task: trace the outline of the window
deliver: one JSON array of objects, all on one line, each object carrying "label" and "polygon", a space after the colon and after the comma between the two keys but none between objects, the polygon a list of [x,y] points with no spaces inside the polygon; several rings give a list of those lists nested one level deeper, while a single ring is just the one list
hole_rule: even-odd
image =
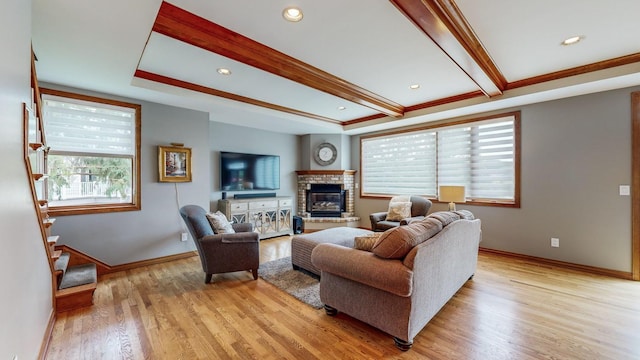
[{"label": "window", "polygon": [[365,197],[383,197],[401,194],[417,194],[436,199],[438,185],[465,185],[467,201],[471,203],[510,206],[519,207],[519,111],[481,119],[476,119],[453,123],[446,123],[398,133],[361,137],[361,174],[362,178],[361,195]]},{"label": "window", "polygon": [[42,89],[44,127],[46,143],[50,149],[47,158],[47,196],[50,214],[60,215],[139,210],[140,206],[139,162],[141,105],[103,99],[53,90]]}]

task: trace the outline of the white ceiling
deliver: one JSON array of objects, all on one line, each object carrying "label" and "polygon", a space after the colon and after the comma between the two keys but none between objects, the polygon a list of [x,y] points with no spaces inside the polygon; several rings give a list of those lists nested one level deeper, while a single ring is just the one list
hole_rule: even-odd
[{"label": "white ceiling", "polygon": [[[599,1],[593,0],[493,0],[489,1],[453,0],[398,1],[424,8],[458,8],[462,16],[455,23],[469,26],[471,37],[480,43],[470,52],[450,41],[437,43],[388,0],[296,0],[237,0],[229,1],[169,0],[169,4],[202,18],[204,32],[215,23],[235,33],[231,49],[241,35],[319,71],[334,84],[343,82],[360,94],[370,94],[402,109],[402,116],[387,116],[388,112],[361,100],[328,93],[305,76],[292,80],[279,75],[297,67],[286,62],[273,72],[268,72],[253,64],[244,63],[153,30],[158,14],[172,14],[172,7],[159,0],[61,1],[33,0],[33,46],[38,58],[37,70],[40,81],[205,111],[215,121],[292,134],[325,133],[358,134],[527,104],[542,101],[640,84],[640,20],[640,0]],[[502,94],[490,97],[480,93],[481,88],[467,66],[475,64],[467,54],[483,54],[501,75],[504,83],[497,82]],[[294,4],[304,11],[304,19],[298,23],[285,22],[281,15],[283,8]],[[578,45],[560,46],[561,40],[574,35],[585,36]],[[186,86],[141,76],[140,72],[178,81]],[[435,37],[452,31],[440,23],[436,27]],[[233,75],[221,76],[215,71],[221,67],[229,68]],[[256,50],[249,60],[261,59],[263,54]],[[422,86],[417,90],[408,89],[414,82]],[[209,38],[207,45],[218,40]]]}]

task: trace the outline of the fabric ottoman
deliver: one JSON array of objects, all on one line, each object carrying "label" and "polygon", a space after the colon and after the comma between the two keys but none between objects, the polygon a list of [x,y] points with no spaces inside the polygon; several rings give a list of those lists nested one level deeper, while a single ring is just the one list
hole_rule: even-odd
[{"label": "fabric ottoman", "polygon": [[293,268],[297,269],[301,268],[317,275],[322,272],[311,263],[311,254],[313,249],[320,243],[330,243],[350,247],[354,247],[354,238],[358,236],[362,236],[374,233],[370,230],[348,227],[336,227],[301,235],[297,235],[292,238],[291,245],[291,256]]}]

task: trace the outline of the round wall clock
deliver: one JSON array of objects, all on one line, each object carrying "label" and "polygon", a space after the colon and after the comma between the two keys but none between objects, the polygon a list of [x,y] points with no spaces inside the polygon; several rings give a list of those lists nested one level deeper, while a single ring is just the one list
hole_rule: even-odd
[{"label": "round wall clock", "polygon": [[325,142],[317,146],[314,152],[314,158],[316,162],[320,165],[325,166],[332,164],[336,160],[337,156],[337,149],[333,144]]}]

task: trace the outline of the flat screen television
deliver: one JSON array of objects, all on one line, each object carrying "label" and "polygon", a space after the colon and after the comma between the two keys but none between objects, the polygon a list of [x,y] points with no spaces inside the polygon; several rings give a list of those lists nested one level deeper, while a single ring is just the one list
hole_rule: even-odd
[{"label": "flat screen television", "polygon": [[280,188],[280,157],[276,155],[267,155],[227,152],[220,152],[220,177],[221,191],[269,190],[276,190]]}]

